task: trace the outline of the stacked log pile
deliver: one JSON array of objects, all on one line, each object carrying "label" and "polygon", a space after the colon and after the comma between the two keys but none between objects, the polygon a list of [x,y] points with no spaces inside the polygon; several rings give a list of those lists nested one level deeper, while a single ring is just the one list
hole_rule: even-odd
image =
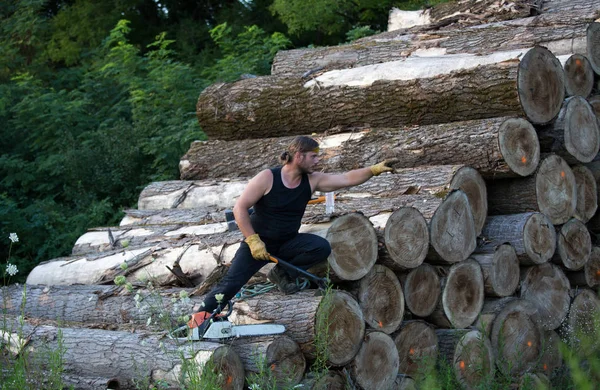
[{"label": "stacked log pile", "polygon": [[[137,210],[128,210],[119,227],[94,228],[77,240],[71,256],[42,263],[30,273],[25,288],[4,287],[2,305],[7,314],[47,321],[61,320],[67,349],[65,377],[78,388],[130,388],[136,376],[124,357],[102,358],[104,348],[118,351],[123,339],[131,359],[147,366],[143,376],[175,386],[182,372],[182,361],[211,362],[223,388],[242,389],[246,376],[269,368],[280,386],[301,384],[306,388],[410,388],[416,375],[434,368],[436,361],[445,361],[465,388],[476,388],[500,371],[518,386],[529,376],[541,381],[562,365],[557,345],[559,338],[573,343],[580,331],[588,331],[600,302],[593,290],[600,284],[600,247],[593,246],[597,225],[600,132],[598,86],[600,55],[600,8],[594,0],[550,1],[532,7],[537,15],[460,28],[461,23],[439,24],[389,32],[337,47],[286,51],[276,55],[272,75],[211,86],[201,93],[197,107],[198,120],[211,140],[193,143],[180,162],[181,181],[152,183],[141,192]],[[231,319],[239,324],[274,322],[286,325],[285,335],[180,345],[153,332],[162,318],[158,306],[173,319],[199,309],[203,294],[224,274],[243,236],[226,221],[225,210],[231,208],[251,176],[273,165],[295,134],[312,134],[321,144],[323,171],[338,172],[365,166],[393,157],[399,160],[394,174],[383,174],[359,186],[337,191],[334,212],[326,215],[323,203],[309,204],[300,230],[326,237],[333,249],[327,264],[334,291],[323,296],[312,289],[288,296],[274,291],[237,301]],[[28,329],[33,349],[58,330],[55,322]],[[82,337],[104,341],[96,347],[97,361],[84,360]],[[321,378],[308,369],[324,350],[330,372]],[[17,353],[24,346],[16,334],[3,333]],[[119,275],[130,283],[129,289],[113,285]],[[263,281],[270,265],[265,265],[254,280]],[[327,270],[316,268],[310,271],[320,275]]]}]

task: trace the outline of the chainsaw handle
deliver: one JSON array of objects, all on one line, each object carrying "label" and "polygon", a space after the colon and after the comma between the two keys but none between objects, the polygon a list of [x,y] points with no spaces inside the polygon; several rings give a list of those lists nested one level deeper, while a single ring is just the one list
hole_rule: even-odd
[{"label": "chainsaw handle", "polygon": [[226,304],[226,306],[224,306],[228,308],[227,314],[220,316],[217,317],[218,314],[222,313],[224,307],[222,308],[220,302],[218,305],[216,309],[212,312],[210,317],[208,318],[218,318],[221,320],[225,320],[232,314],[233,308],[233,303],[230,299]]},{"label": "chainsaw handle", "polygon": [[320,289],[325,290],[327,289],[328,282],[325,278],[321,278],[306,271],[294,265],[276,257],[272,255],[269,255],[269,259],[273,262],[291,270],[293,270],[305,277],[311,281],[315,282]]}]

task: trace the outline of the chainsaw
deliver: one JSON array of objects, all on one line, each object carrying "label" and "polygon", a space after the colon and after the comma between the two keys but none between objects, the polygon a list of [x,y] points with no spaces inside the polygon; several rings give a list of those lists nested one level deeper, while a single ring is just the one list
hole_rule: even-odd
[{"label": "chainsaw", "polygon": [[168,337],[175,340],[184,341],[215,340],[228,339],[249,336],[259,336],[280,334],[286,331],[284,325],[273,324],[234,325],[228,319],[233,310],[233,304],[230,300],[226,305],[228,311],[222,315],[222,309],[220,304],[199,326],[191,328],[188,324],[179,327],[168,333]]}]

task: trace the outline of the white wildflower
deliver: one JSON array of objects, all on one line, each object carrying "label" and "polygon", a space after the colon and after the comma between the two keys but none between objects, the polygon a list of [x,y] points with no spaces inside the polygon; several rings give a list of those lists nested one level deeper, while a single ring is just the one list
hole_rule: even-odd
[{"label": "white wildflower", "polygon": [[260,385],[256,383],[252,383],[249,387],[249,390],[260,390]]},{"label": "white wildflower", "polygon": [[9,263],[8,263],[6,267],[6,272],[9,276],[13,276],[17,274],[18,273],[18,269],[16,265]]},{"label": "white wildflower", "polygon": [[215,294],[215,300],[220,303],[221,303],[224,297],[224,294]]},{"label": "white wildflower", "polygon": [[174,304],[177,302],[177,298],[173,297],[172,299],[171,297],[171,303]]},{"label": "white wildflower", "polygon": [[18,242],[19,240],[17,233],[10,233],[9,238],[10,239],[12,243]]}]

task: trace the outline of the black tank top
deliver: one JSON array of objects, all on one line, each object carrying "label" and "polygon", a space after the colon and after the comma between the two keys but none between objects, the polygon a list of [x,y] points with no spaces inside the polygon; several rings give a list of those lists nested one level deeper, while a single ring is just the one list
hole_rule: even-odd
[{"label": "black tank top", "polygon": [[273,183],[270,192],[262,197],[254,206],[254,212],[251,216],[251,222],[255,231],[262,238],[271,240],[284,241],[291,239],[298,233],[305,210],[306,206],[311,198],[312,192],[307,174],[302,175],[301,183],[297,187],[292,189],[288,188],[283,184],[281,176],[281,167],[271,169],[273,177]]}]

